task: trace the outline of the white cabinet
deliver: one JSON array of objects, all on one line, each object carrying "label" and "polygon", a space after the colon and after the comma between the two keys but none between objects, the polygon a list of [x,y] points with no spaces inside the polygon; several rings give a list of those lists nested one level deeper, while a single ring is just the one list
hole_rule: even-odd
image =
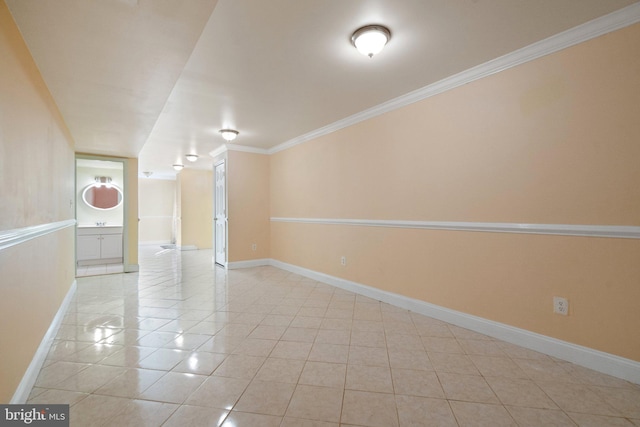
[{"label": "white cabinet", "polygon": [[78,261],[101,259],[101,242],[100,235],[77,235],[77,255]]},{"label": "white cabinet", "polygon": [[77,257],[78,265],[102,264],[113,263],[121,263],[123,260],[123,250],[122,227],[78,227],[77,232]]},{"label": "white cabinet", "polygon": [[123,252],[122,243],[122,233],[118,234],[109,234],[101,235],[101,258],[118,258],[122,259]]}]

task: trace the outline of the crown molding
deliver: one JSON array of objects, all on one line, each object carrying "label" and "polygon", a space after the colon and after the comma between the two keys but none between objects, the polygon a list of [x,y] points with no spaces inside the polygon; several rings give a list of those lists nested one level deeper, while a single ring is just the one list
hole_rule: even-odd
[{"label": "crown molding", "polygon": [[265,149],[248,146],[233,144],[225,144],[210,152],[209,155],[214,158],[226,152],[231,151],[235,151],[252,153],[257,154],[269,154],[268,150]]},{"label": "crown molding", "polygon": [[469,83],[578,44],[636,23],[640,21],[640,1],[624,8],[575,27],[492,60],[378,105],[282,143],[267,150],[268,154],[273,154],[314,139],[380,115],[403,107]]},{"label": "crown molding", "polygon": [[228,152],[229,151],[235,151],[252,153],[257,154],[268,154],[268,150],[265,149],[248,146],[234,144],[230,144],[226,146]]},{"label": "crown molding", "polygon": [[226,152],[227,152],[227,147],[226,145],[222,145],[208,153],[213,158],[214,158]]}]

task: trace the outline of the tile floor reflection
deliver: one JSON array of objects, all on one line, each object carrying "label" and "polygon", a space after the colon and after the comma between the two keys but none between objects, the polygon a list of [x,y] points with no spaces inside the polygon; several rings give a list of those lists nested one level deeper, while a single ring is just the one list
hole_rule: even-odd
[{"label": "tile floor reflection", "polygon": [[228,271],[212,265],[212,251],[181,252],[141,247],[140,272],[78,278],[77,292],[30,396],[29,403],[70,403],[72,426],[318,426],[568,426],[640,426],[640,386],[296,275],[271,267]]}]

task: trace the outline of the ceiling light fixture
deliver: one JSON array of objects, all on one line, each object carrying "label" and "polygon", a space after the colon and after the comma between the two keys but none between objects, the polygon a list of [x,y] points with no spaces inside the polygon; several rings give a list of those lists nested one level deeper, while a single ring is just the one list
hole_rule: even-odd
[{"label": "ceiling light fixture", "polygon": [[181,171],[184,167],[184,165],[180,164],[174,164],[173,167],[176,171]]},{"label": "ceiling light fixture", "polygon": [[146,171],[142,172],[145,177],[149,178],[153,173],[152,171]]},{"label": "ceiling light fixture", "polygon": [[391,38],[391,34],[389,29],[380,25],[369,25],[360,28],[354,32],[351,38],[352,43],[360,53],[371,58],[374,55],[380,52]]},{"label": "ceiling light fixture", "polygon": [[111,177],[101,176],[96,176],[95,178],[95,182],[94,186],[96,187],[105,186],[108,188],[112,187],[111,186],[112,179]]},{"label": "ceiling light fixture", "polygon": [[232,141],[236,138],[239,133],[238,131],[230,129],[223,129],[219,131],[224,139],[227,141]]},{"label": "ceiling light fixture", "polygon": [[196,162],[199,156],[195,154],[188,154],[184,156],[187,157],[185,158],[191,162]]}]

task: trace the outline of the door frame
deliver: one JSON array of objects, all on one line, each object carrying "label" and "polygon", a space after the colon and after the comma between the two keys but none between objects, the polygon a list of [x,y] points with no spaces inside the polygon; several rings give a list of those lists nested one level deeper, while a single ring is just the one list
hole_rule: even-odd
[{"label": "door frame", "polygon": [[[214,162],[213,169],[213,212],[214,216],[213,221],[213,245],[214,249],[213,258],[214,265],[218,265],[227,268],[229,263],[228,258],[228,229],[229,231],[228,222],[228,187],[227,183],[228,173],[228,164],[226,155],[219,160]],[[216,207],[215,203],[217,194],[216,193],[217,189],[216,182],[216,168],[221,165],[224,165],[224,185],[225,221],[224,245],[225,259],[224,264],[218,263],[216,257],[217,253],[216,224]]]},{"label": "door frame", "polygon": [[[138,265],[131,265],[128,263],[129,259],[129,208],[128,194],[129,188],[129,174],[128,165],[129,159],[125,158],[86,154],[79,153],[75,153],[74,166],[74,193],[76,197],[74,204],[74,216],[77,222],[77,204],[78,199],[77,176],[77,159],[106,161],[122,163],[123,169],[123,181],[122,185],[123,199],[123,262],[124,272],[133,272],[138,271]],[[77,243],[77,223],[74,234],[74,248],[75,274],[77,277]]]}]

